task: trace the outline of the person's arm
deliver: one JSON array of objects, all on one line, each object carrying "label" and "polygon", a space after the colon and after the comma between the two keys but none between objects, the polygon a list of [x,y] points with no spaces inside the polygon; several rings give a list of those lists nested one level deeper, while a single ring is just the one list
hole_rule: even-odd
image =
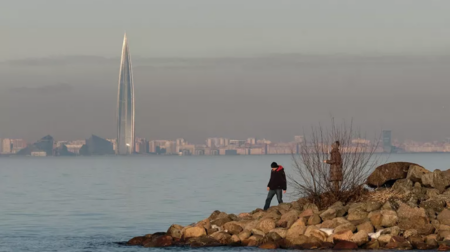
[{"label": "person's arm", "polygon": [[331,159],[329,160],[325,160],[325,163],[332,165],[332,164],[336,164],[336,156],[333,151],[331,154]]},{"label": "person's arm", "polygon": [[282,188],[285,192],[287,189],[287,184],[286,175],[284,171],[282,172],[283,182],[283,186]]},{"label": "person's arm", "polygon": [[269,181],[267,185],[267,190],[270,190],[270,186],[272,182],[273,178],[272,177],[272,172],[269,180]]}]

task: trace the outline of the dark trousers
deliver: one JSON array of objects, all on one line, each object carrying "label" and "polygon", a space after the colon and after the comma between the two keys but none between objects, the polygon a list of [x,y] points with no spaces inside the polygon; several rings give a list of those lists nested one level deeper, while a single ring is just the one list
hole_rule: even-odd
[{"label": "dark trousers", "polygon": [[278,203],[283,203],[282,196],[282,189],[278,189],[274,190],[269,190],[266,200],[264,208],[264,210],[267,210],[270,206],[272,200],[275,195],[277,196]]}]

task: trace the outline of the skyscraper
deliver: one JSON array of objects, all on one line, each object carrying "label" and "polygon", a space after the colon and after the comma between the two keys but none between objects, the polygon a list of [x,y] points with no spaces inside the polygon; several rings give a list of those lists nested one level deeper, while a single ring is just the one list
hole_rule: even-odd
[{"label": "skyscraper", "polygon": [[389,130],[383,130],[383,152],[387,153],[391,153],[392,152],[392,148],[391,131]]},{"label": "skyscraper", "polygon": [[124,36],[121,59],[119,78],[118,91],[117,116],[117,154],[130,154],[134,153],[135,143],[135,112],[134,89],[131,58],[128,46],[126,33]]}]

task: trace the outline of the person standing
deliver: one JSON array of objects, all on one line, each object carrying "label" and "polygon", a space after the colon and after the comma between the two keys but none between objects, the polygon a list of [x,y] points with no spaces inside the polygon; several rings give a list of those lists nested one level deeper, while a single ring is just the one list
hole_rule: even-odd
[{"label": "person standing", "polygon": [[271,167],[272,170],[269,182],[267,186],[268,193],[265,204],[264,209],[265,210],[267,210],[270,206],[272,200],[275,195],[277,196],[278,204],[283,203],[282,197],[282,193],[286,193],[287,188],[287,184],[285,172],[283,167],[279,165],[275,162],[272,162]]},{"label": "person standing", "polygon": [[330,160],[325,160],[324,162],[330,165],[330,175],[329,180],[332,184],[333,188],[335,192],[339,192],[343,179],[342,162],[342,158],[339,149],[340,145],[339,141],[337,141],[331,145],[332,149],[330,153]]}]

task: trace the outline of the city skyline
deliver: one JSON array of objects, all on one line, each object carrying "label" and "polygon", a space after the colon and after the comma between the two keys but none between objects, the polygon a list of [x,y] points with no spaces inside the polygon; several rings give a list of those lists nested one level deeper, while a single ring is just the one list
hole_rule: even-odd
[{"label": "city skyline", "polygon": [[135,145],[135,102],[133,77],[131,57],[129,49],[127,36],[125,32],[123,42],[120,66],[117,101],[117,148],[116,152],[121,155],[134,153]]}]

